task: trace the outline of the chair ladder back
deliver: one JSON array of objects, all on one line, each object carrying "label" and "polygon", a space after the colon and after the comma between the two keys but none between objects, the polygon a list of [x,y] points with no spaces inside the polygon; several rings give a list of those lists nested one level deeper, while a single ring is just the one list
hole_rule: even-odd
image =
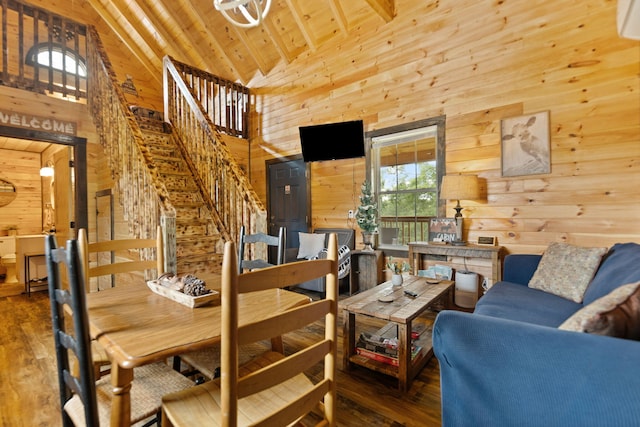
[{"label": "chair ladder back", "polygon": [[[120,239],[88,243],[88,238],[86,229],[79,229],[78,239],[80,242],[80,248],[81,258],[84,265],[86,287],[89,283],[90,278],[110,275],[111,276],[123,273],[138,272],[143,272],[148,270],[155,269],[157,277],[161,275],[165,272],[164,260],[164,245],[161,226],[157,226],[156,239]],[[141,259],[121,261],[116,261],[116,252],[131,250],[143,250],[145,249],[155,249],[155,259],[145,260]],[[89,262],[91,254],[99,254],[102,253],[110,253],[111,263],[91,267]]]},{"label": "chair ladder back", "polygon": [[[66,249],[57,247],[55,236],[50,235],[45,237],[45,253],[48,275],[48,282],[54,338],[56,352],[58,377],[60,392],[60,402],[63,421],[63,426],[73,426],[72,421],[64,409],[66,403],[74,394],[78,395],[83,403],[86,425],[91,426],[99,425],[97,397],[95,391],[93,362],[92,361],[83,267],[78,248],[78,242],[74,240],[68,240]],[[77,378],[70,369],[69,351],[73,352],[77,360]],[[61,263],[66,268],[68,281],[68,289],[63,289],[60,271]],[[67,316],[71,317],[73,325],[73,332],[67,332]]]},{"label": "chair ladder back", "polygon": [[[286,245],[286,227],[279,227],[278,237],[263,233],[247,234],[244,225],[240,229],[238,249],[238,272],[241,273],[245,270],[253,270],[283,264]],[[256,251],[256,244],[262,244],[266,245],[265,259],[245,259],[245,254],[246,250],[245,245],[252,245],[254,249],[250,252],[252,258]],[[275,264],[268,262],[269,249],[271,246],[276,248]]]},{"label": "chair ladder back", "polygon": [[[238,417],[238,399],[249,396],[257,391],[269,392],[268,388],[276,387],[287,381],[303,376],[305,371],[319,362],[324,362],[324,378],[313,384],[305,377],[309,385],[294,392],[288,390],[278,397],[289,402],[268,413],[254,425],[287,425],[301,418],[319,404],[324,408],[324,424],[335,426],[335,404],[336,388],[335,384],[337,347],[338,258],[337,238],[332,232],[329,237],[327,258],[280,265],[243,274],[239,273],[234,242],[226,242],[222,270],[221,384],[221,403],[222,425],[236,426]],[[239,330],[238,294],[271,288],[281,288],[283,284],[299,283],[300,275],[310,279],[325,277],[327,285],[326,299],[293,308],[282,313],[275,313],[266,318],[244,325]],[[240,378],[238,362],[238,349],[242,342],[267,339],[274,335],[302,328],[322,318],[325,318],[325,337],[317,342],[306,344],[305,348],[291,355],[279,355],[277,360]]]}]

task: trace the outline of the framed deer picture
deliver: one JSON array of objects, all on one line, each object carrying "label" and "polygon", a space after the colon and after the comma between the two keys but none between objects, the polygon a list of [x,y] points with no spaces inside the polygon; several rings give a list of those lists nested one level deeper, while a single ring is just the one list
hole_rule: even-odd
[{"label": "framed deer picture", "polygon": [[541,174],[550,173],[550,144],[549,111],[509,118],[501,120],[502,177]]}]

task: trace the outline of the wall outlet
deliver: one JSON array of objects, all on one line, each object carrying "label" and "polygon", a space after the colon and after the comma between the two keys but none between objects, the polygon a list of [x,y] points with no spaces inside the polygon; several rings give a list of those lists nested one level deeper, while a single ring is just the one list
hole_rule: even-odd
[{"label": "wall outlet", "polygon": [[348,213],[348,217],[349,219],[353,219],[355,216],[355,215],[353,210],[349,210]]}]

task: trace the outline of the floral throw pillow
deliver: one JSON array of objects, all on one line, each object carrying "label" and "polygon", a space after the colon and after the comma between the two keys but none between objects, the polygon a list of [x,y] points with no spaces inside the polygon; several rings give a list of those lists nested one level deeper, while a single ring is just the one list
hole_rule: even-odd
[{"label": "floral throw pillow", "polygon": [[581,309],[560,325],[558,329],[596,334],[628,339],[640,340],[640,282],[619,286],[608,294],[594,301]]},{"label": "floral throw pillow", "polygon": [[594,275],[607,248],[592,248],[580,247],[564,243],[555,242],[550,244],[541,259],[537,269],[529,282],[528,287],[548,292],[581,304],[586,289]]}]

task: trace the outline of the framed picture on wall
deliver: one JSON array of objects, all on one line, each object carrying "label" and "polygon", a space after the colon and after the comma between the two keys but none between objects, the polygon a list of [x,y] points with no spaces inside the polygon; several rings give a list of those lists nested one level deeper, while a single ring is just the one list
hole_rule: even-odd
[{"label": "framed picture on wall", "polygon": [[502,175],[504,177],[550,173],[550,144],[549,111],[509,118],[501,120]]},{"label": "framed picture on wall", "polygon": [[430,220],[429,231],[429,242],[440,243],[448,243],[456,240],[456,222],[455,218],[433,218]]}]

